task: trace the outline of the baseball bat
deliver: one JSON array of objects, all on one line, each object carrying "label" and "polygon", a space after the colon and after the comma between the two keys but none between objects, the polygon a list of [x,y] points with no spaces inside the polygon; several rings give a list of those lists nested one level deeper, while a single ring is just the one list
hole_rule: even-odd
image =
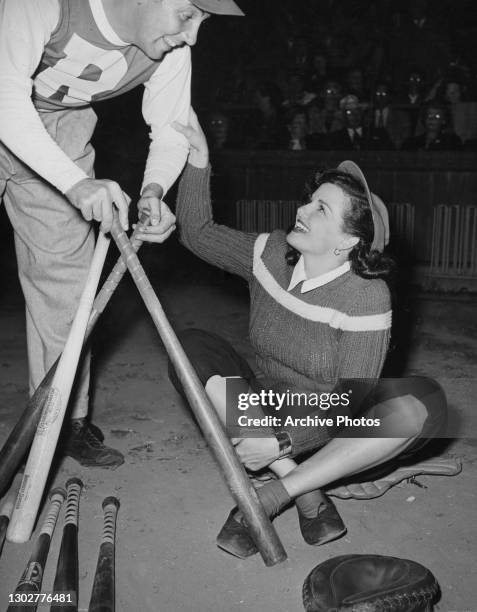
[{"label": "baseball bat", "polygon": [[[48,397],[51,385],[60,357],[56,361],[51,367],[29,400],[23,412],[0,451],[0,496],[5,491],[21,463],[33,439],[43,408]],[[99,316],[105,308],[123,276],[127,268],[120,256],[117,262],[103,285],[94,302],[85,336],[84,343],[85,345],[96,323]],[[148,223],[149,219],[148,215],[143,213],[131,238],[132,244],[135,251],[139,250],[142,242],[134,236]]]},{"label": "baseball bat", "polygon": [[0,556],[2,552],[7,530],[8,526],[20,485],[22,477],[22,473],[18,472],[15,477],[12,484],[0,507]]},{"label": "baseball bat", "polygon": [[[66,495],[65,491],[61,488],[57,488],[50,492],[50,502],[46,517],[41,527],[40,532],[29,560],[23,573],[18,583],[13,596],[15,599],[15,594],[26,593],[39,593],[41,589],[44,571],[52,537],[60,510]],[[20,601],[17,603],[14,602],[8,607],[7,612],[23,612],[28,611],[34,612],[37,608],[37,604],[33,603],[29,605]]]},{"label": "baseball bat", "polygon": [[77,612],[79,574],[78,563],[78,528],[79,506],[81,491],[83,487],[82,481],[78,478],[71,478],[66,483],[66,490],[67,494],[64,524],[62,538],[55,577],[54,581],[53,592],[71,592],[75,594],[74,603],[64,604],[55,604],[54,608],[55,612]]},{"label": "baseball bat", "polygon": [[7,533],[7,540],[18,543],[26,542],[31,536],[62,425],[75,375],[96,290],[109,245],[110,239],[100,231],[90,268],[74,319],[52,382],[30,451],[20,489]]},{"label": "baseball bat", "polygon": [[287,555],[271,523],[262,506],[242,464],[239,460],[207,395],[196,373],[171,326],[137,256],[119,222],[119,216],[115,213],[111,233],[124,259],[151,316],[184,389],[191,408],[212,451],[222,471],[226,483],[234,499],[245,517],[251,534],[267,566],[272,566],[286,559]]},{"label": "baseball bat", "polygon": [[114,612],[115,608],[115,543],[116,523],[117,513],[120,505],[118,499],[114,497],[108,497],[103,500],[102,507],[104,512],[103,529],[94,579],[88,612]]}]

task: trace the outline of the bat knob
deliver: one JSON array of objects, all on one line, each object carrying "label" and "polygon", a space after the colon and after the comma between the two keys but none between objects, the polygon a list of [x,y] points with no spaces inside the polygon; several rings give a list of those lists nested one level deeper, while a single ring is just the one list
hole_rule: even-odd
[{"label": "bat knob", "polygon": [[73,477],[69,479],[68,479],[65,484],[66,489],[71,486],[74,485],[78,485],[81,489],[84,486],[82,480],[77,477]]},{"label": "bat knob", "polygon": [[52,489],[49,495],[49,500],[53,499],[53,497],[57,495],[61,496],[63,500],[65,500],[67,496],[65,489],[61,487],[57,487],[53,489]]},{"label": "bat knob", "polygon": [[102,509],[105,510],[105,508],[109,505],[114,505],[119,510],[120,504],[119,500],[115,497],[114,496],[110,496],[106,498],[105,498],[102,503]]}]

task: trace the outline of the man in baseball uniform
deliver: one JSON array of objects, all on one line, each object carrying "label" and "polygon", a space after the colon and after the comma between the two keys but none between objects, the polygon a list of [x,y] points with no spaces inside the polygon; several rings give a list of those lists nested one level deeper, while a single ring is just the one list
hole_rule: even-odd
[{"label": "man in baseball uniform", "polygon": [[[94,246],[93,219],[99,222],[101,231],[108,232],[111,228],[113,207],[117,208],[122,225],[127,230],[129,197],[115,181],[93,178],[94,152],[90,142],[97,119],[90,103],[121,95],[140,84],[144,85],[143,116],[150,129],[151,142],[141,192],[141,206],[148,207],[161,242],[173,231],[175,218],[162,199],[183,168],[188,152],[187,140],[169,125],[173,120],[186,123],[190,108],[191,46],[195,44],[200,25],[210,14],[243,15],[233,0],[0,0],[0,192],[14,231],[19,276],[26,303],[26,315],[30,394],[37,387],[62,350],[84,285]],[[89,357],[78,372],[65,446],[67,453],[86,466],[115,467],[125,461],[121,453],[104,445],[100,430],[88,422]]]}]

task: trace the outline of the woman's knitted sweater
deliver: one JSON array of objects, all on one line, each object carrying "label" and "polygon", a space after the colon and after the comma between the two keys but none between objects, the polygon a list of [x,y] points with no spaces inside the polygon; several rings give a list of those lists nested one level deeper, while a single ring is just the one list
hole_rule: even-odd
[{"label": "woman's knitted sweater", "polygon": [[384,281],[364,279],[349,271],[326,284],[302,294],[300,290],[301,284],[287,291],[294,268],[286,263],[285,256],[288,249],[285,232],[279,231],[261,235],[242,232],[214,223],[210,197],[210,168],[201,169],[188,164],[180,182],[176,213],[181,242],[200,258],[227,271],[241,276],[248,281],[251,296],[249,331],[258,367],[267,379],[278,383],[281,390],[292,389],[311,392],[329,392],[340,378],[379,378],[390,338],[391,312],[389,291]]}]

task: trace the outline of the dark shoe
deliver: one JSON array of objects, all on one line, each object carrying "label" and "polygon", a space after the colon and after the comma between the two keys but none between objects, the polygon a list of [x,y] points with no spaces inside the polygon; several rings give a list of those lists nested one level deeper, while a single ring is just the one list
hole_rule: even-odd
[{"label": "dark shoe", "polygon": [[105,446],[100,438],[96,434],[97,430],[102,437],[102,432],[95,426],[90,424],[86,419],[75,419],[70,422],[65,440],[63,444],[63,453],[77,460],[82,466],[93,467],[114,468],[124,463],[124,456],[117,450]]},{"label": "dark shoe", "polygon": [[99,427],[92,423],[88,421],[87,422],[88,426],[91,432],[100,442],[104,442],[104,435],[102,431]]},{"label": "dark shoe", "polygon": [[244,559],[257,553],[258,549],[248,532],[247,528],[238,520],[235,517],[239,509],[234,508],[229,515],[225,523],[219,533],[216,542],[218,547],[232,555]]},{"label": "dark shoe", "polygon": [[325,496],[326,501],[319,504],[317,516],[314,518],[307,518],[301,513],[299,508],[297,507],[299,518],[300,531],[306,543],[313,545],[321,545],[336,539],[345,534],[347,530],[334,504],[328,496]]}]

